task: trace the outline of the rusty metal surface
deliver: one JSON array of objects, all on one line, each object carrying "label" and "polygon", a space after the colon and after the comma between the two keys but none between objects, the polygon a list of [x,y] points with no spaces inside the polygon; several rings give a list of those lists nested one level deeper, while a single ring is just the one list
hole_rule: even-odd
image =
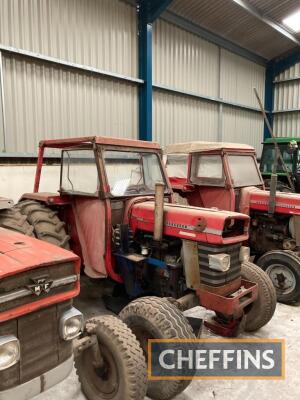
[{"label": "rusty metal surface", "polygon": [[300,246],[300,215],[294,215],[293,217],[294,221],[294,225],[295,235],[296,245],[299,246]]},{"label": "rusty metal surface", "polygon": [[200,288],[200,284],[201,280],[200,274],[198,254],[198,243],[193,241],[186,240],[182,240],[183,257],[183,261],[185,274],[186,284],[189,289],[195,290]]},{"label": "rusty metal surface", "polygon": [[69,147],[78,146],[87,144],[91,144],[95,143],[101,145],[106,145],[119,146],[140,148],[153,149],[160,150],[160,145],[157,143],[131,139],[125,139],[113,137],[95,136],[85,136],[87,137],[82,137],[63,139],[44,140],[40,141],[40,147],[49,148],[54,148],[61,149]]},{"label": "rusty metal surface", "polygon": [[[74,271],[79,277],[80,269],[80,259],[75,254],[46,242],[41,241],[7,229],[0,228],[0,279],[6,279],[15,275],[31,271],[35,274],[35,269],[45,267],[49,268],[54,267],[61,263],[72,263],[74,266]],[[54,304],[68,300],[78,295],[80,288],[79,278],[75,285],[65,292],[57,293],[39,299],[29,304],[21,304],[12,309],[0,313],[0,322],[6,321]]]},{"label": "rusty metal surface", "polygon": [[155,197],[154,218],[154,226],[153,237],[155,241],[161,241],[163,236],[164,214],[164,200],[165,184],[163,183],[156,183],[155,186]]},{"label": "rusty metal surface", "polygon": [[243,280],[242,279],[240,287],[237,290],[232,292],[226,296],[208,291],[202,288],[197,290],[197,293],[199,297],[200,305],[211,310],[218,312],[227,316],[232,316],[235,318],[241,317],[243,313],[243,309],[256,300],[258,295],[258,285],[249,281]]},{"label": "rusty metal surface", "polygon": [[206,285],[202,283],[200,289],[205,291],[224,296],[226,296],[235,291],[238,290],[241,285],[241,277],[239,277],[228,283],[224,284],[225,285],[215,287],[215,286]]}]

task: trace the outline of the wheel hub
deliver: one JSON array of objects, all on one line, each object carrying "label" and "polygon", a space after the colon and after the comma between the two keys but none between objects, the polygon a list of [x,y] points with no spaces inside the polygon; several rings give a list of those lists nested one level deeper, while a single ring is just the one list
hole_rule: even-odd
[{"label": "wheel hub", "polygon": [[93,383],[97,388],[98,392],[101,393],[101,399],[113,399],[117,392],[119,387],[118,380],[118,370],[112,355],[108,350],[100,345],[101,354],[103,361],[100,366],[97,360],[92,356],[94,355],[91,351],[87,353],[87,357],[85,357],[85,366],[89,371],[90,378]]},{"label": "wheel hub", "polygon": [[296,281],[295,277],[291,271],[286,267],[284,265],[278,264],[271,264],[266,270],[266,271],[270,277],[274,285],[277,290],[284,294],[288,294],[292,292],[293,292],[296,287]]}]

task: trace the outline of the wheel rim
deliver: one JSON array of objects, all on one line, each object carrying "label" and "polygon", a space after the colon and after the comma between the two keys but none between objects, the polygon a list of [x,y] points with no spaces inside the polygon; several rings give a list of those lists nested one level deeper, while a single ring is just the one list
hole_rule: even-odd
[{"label": "wheel rim", "polygon": [[271,279],[276,289],[279,292],[286,295],[291,293],[295,290],[296,286],[296,279],[294,275],[290,269],[285,266],[281,264],[273,264],[269,266],[268,266],[266,270],[267,273]]},{"label": "wheel rim", "polygon": [[94,386],[96,388],[99,395],[99,399],[113,399],[117,393],[119,389],[119,380],[118,369],[113,356],[107,348],[103,346],[99,346],[103,360],[103,366],[99,368],[95,366],[95,361],[92,351],[86,351],[85,353],[83,367],[86,372],[86,374],[90,376],[89,380]]}]

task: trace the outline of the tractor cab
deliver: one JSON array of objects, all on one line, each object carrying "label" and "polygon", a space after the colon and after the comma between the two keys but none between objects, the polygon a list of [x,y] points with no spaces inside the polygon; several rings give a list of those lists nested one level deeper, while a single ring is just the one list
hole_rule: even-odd
[{"label": "tractor cab", "polygon": [[252,187],[263,188],[264,184],[257,164],[255,150],[252,146],[230,143],[193,142],[184,144],[176,144],[168,146],[166,150],[166,166],[170,181],[174,191],[179,193],[184,197],[188,198],[188,204],[193,205],[207,207],[215,207],[219,209],[238,211],[240,210],[241,195],[243,188]]},{"label": "tractor cab", "polygon": [[[165,201],[170,201],[172,191],[168,182],[161,159],[162,152],[158,144],[133,140],[99,137],[86,137],[81,138],[41,141],[34,188],[34,193],[23,195],[22,199],[42,202],[52,207],[57,207],[60,219],[64,221],[67,228],[71,248],[82,258],[86,274],[92,278],[104,278],[108,276],[117,281],[122,281],[121,277],[115,271],[112,258],[112,242],[108,239],[114,236],[113,227],[123,223],[131,205],[144,199],[154,199],[155,185],[158,181],[164,184]],[[39,188],[45,155],[45,151],[55,151],[59,150],[61,166],[60,170],[59,187],[57,193],[40,193]],[[61,245],[64,239],[59,239],[55,244]]]},{"label": "tractor cab", "polygon": [[[300,156],[299,152],[300,144],[300,139],[291,137],[278,137],[276,140],[282,155],[285,165],[290,173],[295,186],[296,192],[300,193]],[[275,147],[272,138],[268,138],[263,143],[263,148],[260,165],[260,170],[266,185],[268,188],[270,185],[270,181],[275,155]],[[283,191],[290,191],[287,176],[280,160],[278,160],[277,170],[278,182],[278,190]]]}]

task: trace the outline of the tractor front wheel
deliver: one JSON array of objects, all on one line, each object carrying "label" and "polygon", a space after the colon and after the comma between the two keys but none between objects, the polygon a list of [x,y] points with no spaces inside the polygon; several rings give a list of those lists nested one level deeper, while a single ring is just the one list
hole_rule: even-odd
[{"label": "tractor front wheel", "polygon": [[[123,321],[127,324],[136,336],[140,343],[146,357],[148,359],[148,339],[191,339],[195,338],[192,327],[179,309],[166,298],[150,297],[144,297],[131,302],[121,311],[120,316]],[[147,396],[155,400],[170,400],[187,388],[190,382],[182,380],[170,381],[149,381],[148,384]]]},{"label": "tractor front wheel", "polygon": [[256,283],[258,286],[258,297],[253,303],[246,307],[245,312],[245,325],[244,327],[245,331],[254,331],[259,329],[268,323],[272,318],[276,308],[276,292],[271,280],[265,272],[256,265],[249,262],[245,262],[242,266],[242,278],[249,281]]},{"label": "tractor front wheel", "polygon": [[67,234],[65,228],[65,223],[61,221],[57,215],[57,212],[37,201],[31,200],[25,200],[20,202],[14,207],[26,216],[28,221],[33,227],[35,236],[39,239],[46,242],[53,244],[66,249],[70,249],[69,242],[70,238]]},{"label": "tractor front wheel", "polygon": [[278,301],[283,303],[290,304],[300,300],[300,258],[292,251],[275,250],[266,253],[258,259],[257,264],[259,266],[268,274],[276,290]]},{"label": "tractor front wheel", "polygon": [[146,394],[147,384],[147,376],[145,359],[141,348],[136,338],[127,326],[118,318],[114,316],[107,315],[87,320],[88,335],[96,335],[97,341],[95,345],[98,348],[90,347],[82,351],[75,359],[75,368],[84,393],[88,400],[143,400]]}]

